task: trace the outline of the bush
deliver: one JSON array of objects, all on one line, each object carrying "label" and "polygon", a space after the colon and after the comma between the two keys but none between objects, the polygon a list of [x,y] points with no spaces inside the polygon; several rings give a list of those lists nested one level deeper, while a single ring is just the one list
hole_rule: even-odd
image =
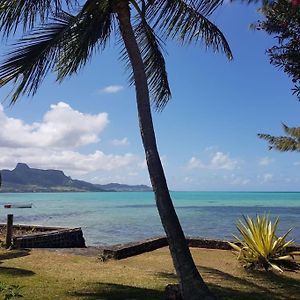
[{"label": "bush", "polygon": [[270,267],[276,270],[282,272],[282,267],[289,269],[294,269],[300,266],[294,261],[294,255],[300,254],[300,252],[290,251],[289,246],[293,245],[293,240],[285,241],[286,237],[290,233],[291,229],[281,237],[276,237],[276,231],[279,220],[278,217],[273,224],[267,215],[260,216],[258,215],[255,219],[248,216],[244,217],[245,224],[240,220],[238,221],[237,228],[242,236],[242,240],[235,236],[237,243],[233,243],[229,242],[229,244],[238,255],[238,260],[244,263],[245,268],[263,268],[267,271]]},{"label": "bush", "polygon": [[9,300],[15,298],[23,297],[20,292],[20,287],[16,285],[8,285],[4,283],[0,282],[0,294],[1,300]]}]

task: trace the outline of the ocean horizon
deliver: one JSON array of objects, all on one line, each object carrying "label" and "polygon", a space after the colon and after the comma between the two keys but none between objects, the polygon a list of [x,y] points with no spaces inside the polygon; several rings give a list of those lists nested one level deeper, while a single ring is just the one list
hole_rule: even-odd
[{"label": "ocean horizon", "polygon": [[[85,192],[83,193],[0,193],[0,223],[6,222],[6,215],[10,213],[14,214],[14,224],[21,224],[70,227],[81,227],[87,244],[95,246],[116,244],[134,241],[164,234],[156,208],[153,192]],[[280,220],[277,233],[281,234],[292,228],[289,238],[295,240],[296,244],[300,244],[300,192],[269,192],[265,191],[243,192],[196,192],[172,191],[171,196],[184,231],[187,236],[194,236],[219,239],[232,239],[232,234],[238,234],[235,225],[238,219],[242,219],[243,215],[269,214],[273,220],[278,216]],[[4,209],[4,203],[18,204],[32,203],[32,208],[18,208]]]}]

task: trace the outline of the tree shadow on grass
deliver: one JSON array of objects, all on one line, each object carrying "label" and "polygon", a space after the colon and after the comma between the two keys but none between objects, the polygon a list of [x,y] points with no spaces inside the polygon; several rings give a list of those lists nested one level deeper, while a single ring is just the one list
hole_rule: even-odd
[{"label": "tree shadow on grass", "polygon": [[9,276],[22,277],[35,275],[35,272],[29,270],[17,268],[7,267],[0,267],[0,274],[3,275]]},{"label": "tree shadow on grass", "polygon": [[178,280],[178,279],[177,275],[173,272],[158,272],[154,274],[162,278],[169,279]]},{"label": "tree shadow on grass", "polygon": [[97,283],[88,287],[87,290],[77,291],[70,295],[76,297],[81,297],[82,299],[89,300],[149,300],[164,300],[164,292],[162,291],[150,289],[136,287],[124,285],[105,283]]},{"label": "tree shadow on grass", "polygon": [[[208,284],[208,285],[210,289],[217,298],[217,299],[222,300],[267,300],[284,299],[282,298],[274,298],[273,295],[252,291],[242,290],[238,288],[232,288],[214,284]],[[287,299],[291,299],[289,298],[284,298]]]},{"label": "tree shadow on grass", "polygon": [[26,256],[30,254],[30,249],[23,249],[21,250],[7,250],[6,252],[2,253],[0,253],[0,264],[2,260],[5,260],[17,258]]},{"label": "tree shadow on grass", "polygon": [[232,283],[233,284],[247,287],[249,289],[259,289],[264,292],[268,292],[268,289],[265,288],[247,279],[239,277],[234,276],[228,273],[221,271],[217,269],[206,267],[201,267],[203,266],[199,267],[200,271],[200,273],[205,273],[210,274],[214,277],[213,278],[221,280],[224,282]]},{"label": "tree shadow on grass", "polygon": [[[13,276],[20,277],[27,276],[31,276],[35,274],[34,272],[29,270],[17,268],[7,267],[0,267],[0,275]],[[6,260],[13,259],[26,256],[30,254],[30,250],[28,249],[20,250],[6,250],[4,253],[0,253],[0,264],[3,264],[2,260]]]},{"label": "tree shadow on grass", "polygon": [[[290,298],[285,298],[288,299],[300,299],[300,277],[299,275],[299,279],[293,278],[287,276],[289,272],[287,271],[286,271],[282,273],[270,272],[253,272],[253,276],[255,276],[261,280],[272,283],[275,286],[281,291],[281,294],[289,295]],[[296,273],[300,274],[299,272]],[[275,292],[278,293],[278,291]]]},{"label": "tree shadow on grass", "polygon": [[249,272],[249,277],[245,276],[245,278],[237,277],[222,271],[213,268],[203,267],[199,267],[201,273],[209,274],[214,279],[215,283],[208,283],[209,286],[219,299],[254,300],[264,300],[295,299],[299,299],[300,291],[300,279],[289,278],[284,275],[272,272],[254,271]]}]

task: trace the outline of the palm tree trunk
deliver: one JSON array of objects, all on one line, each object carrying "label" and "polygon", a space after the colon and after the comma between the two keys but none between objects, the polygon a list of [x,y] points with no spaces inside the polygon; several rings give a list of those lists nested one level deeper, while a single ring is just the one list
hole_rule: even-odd
[{"label": "palm tree trunk", "polygon": [[215,299],[202,279],[194,263],[171,199],[163,169],[157,149],[154,129],[152,119],[150,104],[148,85],[144,67],[139,47],[138,47],[131,23],[129,7],[127,1],[118,1],[116,8],[121,34],[132,66],[135,83],[138,114],[140,130],[145,151],[147,164],[152,186],[154,191],[157,207],[168,241],[171,254],[179,281],[182,296],[184,300]]}]

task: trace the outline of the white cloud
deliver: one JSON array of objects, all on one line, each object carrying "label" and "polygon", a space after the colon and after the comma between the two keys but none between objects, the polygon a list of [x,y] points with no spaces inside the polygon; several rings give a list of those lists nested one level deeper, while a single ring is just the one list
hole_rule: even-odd
[{"label": "white cloud", "polygon": [[242,186],[249,185],[247,184],[251,183],[251,179],[247,178],[245,178],[242,176],[234,174],[225,174],[227,175],[223,175],[223,177],[222,177],[225,182],[227,182],[232,185]]},{"label": "white cloud", "polygon": [[218,170],[222,169],[227,170],[233,170],[237,168],[238,166],[238,161],[230,158],[228,154],[224,154],[224,153],[219,151],[215,153],[214,153],[211,159],[208,163],[204,163],[196,157],[192,157],[189,161],[187,165],[188,170],[189,169],[205,169]]},{"label": "white cloud", "polygon": [[[145,158],[144,157],[143,161],[142,161],[138,164],[139,168],[143,169],[147,169],[147,162]],[[160,159],[163,167],[165,167],[167,163],[167,156],[163,155],[159,157],[161,158]]]},{"label": "white cloud", "polygon": [[143,161],[142,161],[137,165],[142,169],[147,169],[147,164],[146,159],[143,159]]},{"label": "white cloud", "polygon": [[13,169],[18,162],[26,163],[31,167],[46,169],[59,169],[72,176],[81,175],[96,172],[116,173],[120,172],[124,175],[135,172],[140,169],[139,164],[143,161],[139,157],[130,153],[122,155],[108,154],[99,150],[88,153],[83,153],[79,152],[78,147],[98,142],[100,139],[100,135],[108,123],[108,117],[107,113],[92,114],[87,114],[74,110],[67,104],[63,102],[51,106],[48,112],[44,114],[42,121],[28,124],[20,119],[8,117],[5,113],[2,106],[0,104],[0,125],[2,129],[0,132],[0,164],[1,168]]},{"label": "white cloud", "polygon": [[236,168],[238,164],[237,160],[234,160],[229,157],[230,156],[221,152],[216,152],[214,156],[211,161],[211,167],[214,169],[221,169],[232,170]]},{"label": "white cloud", "polygon": [[239,177],[236,177],[229,183],[233,185],[243,186],[247,185],[251,182],[250,179],[247,179]]},{"label": "white cloud", "polygon": [[39,148],[6,148],[0,147],[0,162],[1,168],[13,168],[18,162],[22,162],[26,163],[30,166],[45,169],[59,169],[63,170],[68,174],[86,174],[90,172],[120,170],[129,167],[137,166],[139,162],[139,158],[132,154],[118,155],[106,154],[101,151],[96,151],[93,153],[87,154],[83,154],[76,151],[68,150],[43,149]]},{"label": "white cloud", "polygon": [[93,115],[85,114],[71,108],[71,106],[63,102],[58,102],[60,103],[51,105],[50,110],[45,113],[41,122],[36,122],[28,125],[19,119],[6,117],[3,108],[0,104],[0,124],[1,128],[0,135],[0,145],[2,146],[18,148],[33,147],[69,148],[72,148],[98,142],[99,140],[99,135],[108,124],[108,113],[101,113]]},{"label": "white cloud", "polygon": [[186,183],[193,183],[194,182],[194,178],[192,177],[187,176],[183,178],[183,181]]},{"label": "white cloud", "polygon": [[205,153],[206,152],[211,152],[209,153],[216,151],[217,151],[218,147],[216,146],[208,146],[204,148]]},{"label": "white cloud", "polygon": [[127,137],[122,138],[124,139],[115,139],[111,141],[112,145],[117,146],[124,146],[129,145],[129,142]]},{"label": "white cloud", "polygon": [[187,167],[188,169],[192,169],[205,168],[205,165],[203,164],[201,160],[197,159],[196,157],[192,157],[188,162]]},{"label": "white cloud", "polygon": [[98,93],[117,93],[124,89],[124,87],[120,85],[111,85],[107,86],[99,90]]},{"label": "white cloud", "polygon": [[272,181],[273,177],[273,174],[268,173],[264,173],[266,174],[258,175],[258,177],[257,177],[260,182],[263,183],[267,183],[271,181]]},{"label": "white cloud", "polygon": [[271,164],[274,160],[268,157],[264,157],[259,160],[259,165],[262,166],[266,166]]}]

